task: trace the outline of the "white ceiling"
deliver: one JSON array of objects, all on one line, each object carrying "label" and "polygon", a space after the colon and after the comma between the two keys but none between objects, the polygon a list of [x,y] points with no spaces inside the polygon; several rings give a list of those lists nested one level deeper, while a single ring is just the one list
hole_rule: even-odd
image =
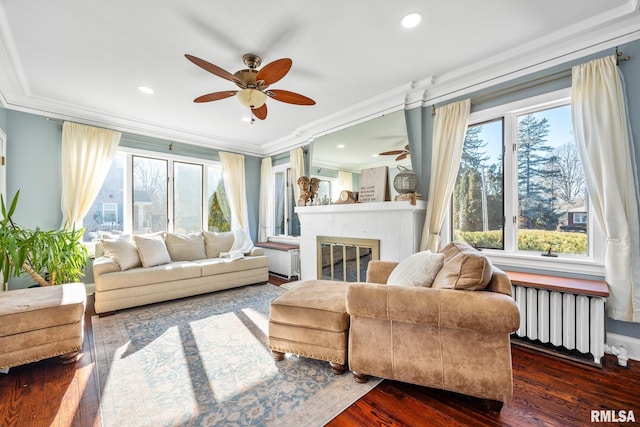
[{"label": "white ceiling", "polygon": [[[275,154],[352,123],[424,100],[442,100],[464,87],[477,87],[604,49],[639,38],[638,0],[464,0],[344,1],[300,2],[273,0],[268,3],[158,0],[0,0],[0,99],[5,108],[118,129],[124,131],[256,155]],[[263,65],[285,56],[294,59],[290,73],[270,88],[295,91],[316,100],[316,106],[297,106],[268,99],[269,117],[252,125],[240,121],[248,113],[234,97],[201,105],[192,102],[195,97],[211,92],[236,89],[233,83],[210,74],[184,59],[187,52],[233,72],[245,67],[240,57],[248,52],[262,56]],[[420,27],[406,31],[398,25],[402,15],[415,10],[425,15]],[[155,95],[141,94],[137,89],[140,84],[154,88]]]}]

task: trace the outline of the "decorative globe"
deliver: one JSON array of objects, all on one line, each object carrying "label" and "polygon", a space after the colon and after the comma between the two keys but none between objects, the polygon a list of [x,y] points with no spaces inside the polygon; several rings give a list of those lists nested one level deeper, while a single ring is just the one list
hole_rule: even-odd
[{"label": "decorative globe", "polygon": [[402,166],[398,166],[399,173],[395,177],[393,181],[393,185],[396,191],[401,194],[415,193],[417,188],[418,183],[418,179],[416,173]]}]

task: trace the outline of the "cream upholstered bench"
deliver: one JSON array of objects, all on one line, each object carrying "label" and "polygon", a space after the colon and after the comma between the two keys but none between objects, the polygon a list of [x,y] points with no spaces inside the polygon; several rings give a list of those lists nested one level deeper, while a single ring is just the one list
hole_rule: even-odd
[{"label": "cream upholstered bench", "polygon": [[276,361],[282,360],[286,352],[329,362],[334,373],[339,375],[345,372],[347,364],[347,341],[349,325],[349,317],[346,312],[345,301],[347,282],[311,280],[300,284],[272,301],[270,308],[269,331],[269,346]]},{"label": "cream upholstered bench", "polygon": [[0,293],[0,368],[7,368],[29,363],[60,355],[62,364],[76,361],[83,344],[84,328],[84,317],[86,302],[86,291],[83,283],[73,283],[60,285],[16,290]]}]

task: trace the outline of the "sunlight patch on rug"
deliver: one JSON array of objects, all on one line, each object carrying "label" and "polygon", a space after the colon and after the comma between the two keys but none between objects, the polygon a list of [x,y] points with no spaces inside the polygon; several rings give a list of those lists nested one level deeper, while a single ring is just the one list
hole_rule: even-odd
[{"label": "sunlight patch on rug", "polygon": [[373,378],[366,384],[357,384],[350,373],[334,376],[327,362],[288,355],[282,362],[275,362],[268,348],[268,317],[270,301],[287,290],[267,284],[249,286],[166,303],[122,311],[112,316],[92,318],[100,401],[100,410],[103,426],[243,425],[285,426],[289,425],[322,426],[378,384],[380,380]]}]

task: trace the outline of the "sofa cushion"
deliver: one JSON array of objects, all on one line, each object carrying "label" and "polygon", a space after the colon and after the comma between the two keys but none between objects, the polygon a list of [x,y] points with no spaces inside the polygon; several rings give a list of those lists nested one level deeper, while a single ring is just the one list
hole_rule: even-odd
[{"label": "sofa cushion", "polygon": [[203,237],[201,233],[176,234],[172,233],[167,233],[165,236],[165,243],[171,259],[173,261],[187,261],[198,260],[206,258],[205,245]]},{"label": "sofa cushion", "polygon": [[133,236],[138,252],[143,267],[150,267],[170,263],[171,259],[164,241],[161,235],[157,235],[137,235]]},{"label": "sofa cushion", "polygon": [[137,248],[134,242],[128,239],[101,239],[101,245],[105,255],[111,258],[119,267],[122,271],[141,266],[141,262]]},{"label": "sofa cushion", "polygon": [[401,261],[392,271],[387,280],[387,285],[417,286],[418,287],[430,287],[443,265],[445,256],[443,253],[433,253],[427,250],[413,254]]},{"label": "sofa cushion", "polygon": [[233,232],[214,232],[204,231],[202,232],[205,244],[206,258],[219,258],[221,252],[228,252],[233,245],[235,238]]},{"label": "sofa cushion", "polygon": [[456,242],[452,242],[443,249],[444,259],[444,264],[442,268],[435,278],[432,287],[439,289],[449,289],[468,290],[472,291],[485,289],[491,280],[492,272],[492,266],[489,260],[485,255],[468,245]]},{"label": "sofa cushion", "polygon": [[[101,275],[100,280],[96,282],[96,290],[102,292],[116,289],[129,288],[134,288],[140,286],[176,281],[200,277],[201,269],[198,264],[188,261],[178,261],[161,265],[145,268],[132,269],[124,272],[117,272]],[[174,285],[179,287],[179,284]]]},{"label": "sofa cushion", "polygon": [[209,276],[219,274],[236,272],[240,272],[257,268],[264,268],[268,266],[268,258],[265,256],[258,256],[254,257],[247,257],[233,261],[227,258],[213,258],[193,261],[201,267],[201,276]]}]

